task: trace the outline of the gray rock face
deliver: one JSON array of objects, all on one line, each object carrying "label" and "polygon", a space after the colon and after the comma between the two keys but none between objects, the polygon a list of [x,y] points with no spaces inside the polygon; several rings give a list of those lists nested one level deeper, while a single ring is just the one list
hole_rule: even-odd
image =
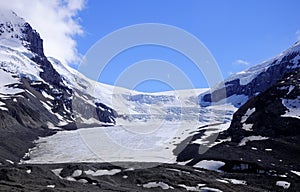
[{"label": "gray rock face", "polygon": [[33,30],[29,23],[25,23],[22,29],[23,36],[22,40],[27,42],[28,43],[24,43],[25,47],[27,48],[34,53],[41,57],[46,57],[44,56],[43,45],[43,41],[40,37],[39,33],[37,31]]}]

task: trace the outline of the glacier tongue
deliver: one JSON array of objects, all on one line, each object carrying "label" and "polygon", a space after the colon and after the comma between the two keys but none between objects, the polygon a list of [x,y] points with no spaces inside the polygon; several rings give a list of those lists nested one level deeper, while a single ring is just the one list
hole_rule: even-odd
[{"label": "glacier tongue", "polygon": [[[146,96],[152,98],[152,104],[148,104],[148,100],[139,99],[133,101],[124,97],[117,97],[124,99],[121,101],[125,105],[131,106],[132,111],[123,110],[124,114],[117,119],[117,125],[113,127],[94,127],[72,131],[63,131],[46,138],[41,138],[37,141],[38,145],[30,152],[31,159],[25,163],[81,162],[98,162],[137,161],[160,162],[172,163],[176,162],[176,154],[174,151],[185,139],[188,143],[197,131],[199,127],[212,124],[224,124],[217,126],[213,126],[211,130],[206,133],[203,138],[200,138],[196,141],[208,146],[213,146],[214,141],[209,137],[229,127],[229,123],[232,115],[236,108],[229,104],[200,108],[195,98],[190,96],[190,90],[180,91],[176,97],[173,92],[163,93],[158,93],[140,96],[142,98]],[[174,99],[172,102],[165,100],[166,105],[160,100],[154,100],[161,97],[168,98],[178,97],[183,99],[184,103],[181,103]],[[201,92],[206,90],[198,90]]]}]

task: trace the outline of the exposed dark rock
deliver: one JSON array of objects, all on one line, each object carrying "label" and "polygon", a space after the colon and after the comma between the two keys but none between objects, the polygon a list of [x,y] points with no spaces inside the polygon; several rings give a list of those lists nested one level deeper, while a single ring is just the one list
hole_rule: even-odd
[{"label": "exposed dark rock", "polygon": [[[300,136],[300,119],[289,117],[285,117],[283,116],[288,109],[283,105],[282,99],[289,99],[293,100],[300,96],[300,68],[294,71],[285,75],[285,77],[269,88],[266,91],[251,99],[242,106],[238,110],[234,115],[230,128],[225,132],[231,136],[232,142],[239,142],[244,137],[248,135],[258,135],[276,138],[287,136]],[[256,108],[255,110],[247,119],[244,123],[253,124],[252,129],[248,134],[243,128],[242,130],[243,125],[242,118],[247,111],[247,110]],[[294,86],[293,90],[289,90],[290,86]]]},{"label": "exposed dark rock", "polygon": [[[31,60],[41,69],[40,78],[29,78],[24,74],[15,74],[14,77],[19,79],[20,83],[8,85],[6,86],[25,90],[21,93],[16,95],[5,95],[6,99],[0,99],[4,103],[8,111],[0,110],[0,162],[6,163],[6,159],[18,162],[30,148],[34,146],[32,142],[40,136],[46,136],[55,133],[56,130],[48,129],[48,125],[59,127],[66,130],[70,130],[77,129],[77,125],[74,117],[73,104],[74,91],[65,84],[60,74],[54,68],[43,53],[43,41],[40,36],[30,25],[20,18],[16,24],[11,21],[0,23],[0,37],[5,33],[5,38],[13,39],[15,41],[20,41],[24,47],[33,53]],[[112,109],[99,110],[95,105],[89,105],[87,111],[92,111],[94,118],[106,122],[115,122],[116,112]],[[0,65],[0,71],[4,65],[4,71],[10,73],[14,73],[14,71],[7,71],[5,66],[10,64]],[[8,50],[14,52],[14,50],[7,47]],[[17,17],[15,13],[11,13],[15,17]],[[35,80],[41,78],[44,81]],[[77,112],[76,115],[82,115]],[[18,34],[14,33],[18,30]],[[62,121],[63,126],[60,125]]]},{"label": "exposed dark rock", "polygon": [[[277,81],[282,78],[284,74],[288,73],[294,70],[294,65],[293,60],[295,57],[300,55],[299,51],[295,51],[290,53],[286,55],[280,60],[276,60],[271,63],[269,67],[259,74],[251,81],[245,85],[240,85],[240,79],[236,79],[229,81],[225,82],[224,88],[215,90],[211,93],[200,96],[200,102],[212,102],[212,97],[214,102],[216,102],[222,99],[225,99],[225,97],[229,97],[235,94],[238,95],[245,95],[251,98],[257,94],[262,92],[266,90]],[[298,69],[300,66],[300,62],[298,59],[297,63]],[[226,94],[221,93],[225,88]],[[258,65],[254,67],[259,67]],[[254,75],[256,74],[251,74]]]},{"label": "exposed dark rock", "polygon": [[39,33],[31,27],[29,23],[24,23],[24,25],[21,29],[23,36],[22,40],[27,42],[28,43],[23,42],[24,46],[34,53],[36,53],[39,57],[43,58],[45,57],[43,49],[43,41],[40,37]]},{"label": "exposed dark rock", "polygon": [[[31,165],[20,165],[0,166],[0,191],[21,191],[25,192],[38,191],[73,191],[77,192],[88,191],[122,191],[126,192],[139,191],[189,191],[184,187],[193,187],[199,191],[208,191],[204,187],[214,188],[226,192],[244,191],[251,192],[278,191],[297,191],[300,186],[299,178],[295,175],[288,175],[285,179],[277,175],[269,176],[253,173],[249,174],[233,173],[222,173],[189,167],[185,166],[166,164],[157,165],[149,168],[129,170],[122,166],[113,165],[106,163],[74,163],[72,164]],[[84,171],[110,170],[113,169],[118,169],[122,172],[112,175],[92,176]],[[281,180],[291,182],[289,189],[285,190],[282,187],[276,186],[276,181]],[[146,188],[145,185],[151,182],[160,182],[166,189],[160,187]],[[233,184],[230,179],[244,180],[247,184]],[[51,171],[55,169],[62,169],[59,176],[56,175]],[[72,177],[75,170],[81,170],[81,175]],[[146,163],[135,163],[131,162],[130,164],[134,164],[149,167]],[[72,178],[73,181],[69,181],[68,178]],[[129,164],[124,161],[123,165]]]},{"label": "exposed dark rock", "polygon": [[[283,78],[270,87],[264,92],[252,98],[248,101],[235,112],[230,127],[225,131],[220,133],[217,140],[230,138],[230,140],[217,145],[211,148],[204,154],[199,154],[199,149],[202,145],[189,144],[178,156],[177,161],[186,161],[191,160],[187,165],[193,165],[202,160],[217,160],[227,163],[220,169],[231,172],[238,172],[233,168],[240,164],[244,164],[249,167],[241,172],[249,173],[258,172],[262,174],[272,174],[272,171],[279,173],[291,173],[290,170],[300,170],[300,166],[298,162],[300,161],[300,119],[296,117],[287,117],[283,116],[288,110],[283,104],[283,99],[288,100],[299,100],[300,92],[300,69],[293,69],[295,71],[285,74]],[[251,136],[257,136],[264,137],[267,139],[250,141],[245,144],[241,144],[242,140]],[[251,129],[242,127],[246,124],[252,124]],[[251,109],[254,111],[247,117],[244,115]]]},{"label": "exposed dark rock", "polygon": [[116,123],[115,119],[117,116],[117,112],[111,108],[102,103],[96,103],[96,108],[97,106],[96,110],[98,117],[98,118],[101,122],[110,123],[114,123],[114,124]]}]

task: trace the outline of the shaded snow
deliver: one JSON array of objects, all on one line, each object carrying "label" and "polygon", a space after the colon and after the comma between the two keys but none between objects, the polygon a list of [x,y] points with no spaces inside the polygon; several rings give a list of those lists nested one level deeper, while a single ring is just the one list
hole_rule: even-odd
[{"label": "shaded snow", "polygon": [[251,108],[253,109],[248,109],[244,115],[243,117],[242,115],[241,122],[242,123],[244,123],[248,118],[250,116],[255,112],[255,108]]},{"label": "shaded snow", "polygon": [[95,171],[91,170],[85,171],[86,174],[94,176],[98,176],[109,175],[114,175],[122,171],[119,169],[113,169],[111,170],[97,170]]},{"label": "shaded snow", "polygon": [[297,97],[297,98],[293,100],[287,99],[282,99],[282,103],[287,109],[286,113],[283,115],[280,116],[285,117],[291,117],[295,118],[300,119],[300,96]]}]

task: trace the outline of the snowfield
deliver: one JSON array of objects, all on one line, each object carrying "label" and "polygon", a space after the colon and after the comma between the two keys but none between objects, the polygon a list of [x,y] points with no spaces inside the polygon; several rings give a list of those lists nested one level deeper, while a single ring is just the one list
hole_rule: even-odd
[{"label": "snowfield", "polygon": [[[146,120],[142,119],[131,119],[130,121],[122,119],[117,119],[118,125],[111,127],[102,127],[84,128],[73,131],[61,131],[51,137],[41,138],[37,141],[37,147],[32,149],[30,155],[31,159],[25,163],[84,162],[110,162],[127,161],[150,162],[159,162],[172,163],[176,162],[176,156],[173,152],[177,145],[194,134],[199,127],[209,124],[218,123],[224,123],[219,126],[212,126],[202,138],[195,141],[208,146],[213,146],[214,141],[210,141],[208,137],[224,130],[229,127],[228,119],[230,119],[235,108],[230,108],[231,112],[224,115],[228,118],[217,118],[225,111],[220,110],[219,106],[215,108],[210,106],[210,109],[201,109],[206,112],[199,115],[203,117],[192,120],[188,118],[188,114],[183,115],[183,119],[175,120],[172,118],[162,119],[168,115],[164,114],[152,117]],[[228,110],[228,106],[221,106],[225,109]],[[196,114],[191,114],[191,116],[196,116]]]},{"label": "snowfield", "polygon": [[[212,147],[215,139],[218,133],[228,128],[232,115],[236,109],[233,104],[220,104],[207,107],[200,107],[198,100],[198,95],[205,92],[209,89],[183,90],[158,93],[143,93],[106,85],[92,81],[80,75],[76,78],[68,73],[67,67],[63,67],[57,62],[56,69],[65,75],[66,82],[69,82],[71,87],[79,87],[84,85],[96,88],[85,92],[89,95],[93,95],[100,100],[105,100],[109,106],[113,108],[118,112],[119,116],[116,120],[117,124],[113,127],[94,127],[70,131],[62,131],[52,136],[45,138],[40,138],[37,142],[37,147],[31,150],[30,159],[27,163],[81,162],[100,162],[107,161],[111,162],[122,161],[167,162],[171,163],[176,162],[176,156],[173,151],[183,140],[188,139],[196,132],[199,127],[207,125],[211,125],[209,130],[202,137],[194,142]],[[95,90],[99,90],[97,95],[95,95]],[[80,96],[85,100],[89,100],[83,96]],[[87,123],[93,120],[85,120]]]}]

